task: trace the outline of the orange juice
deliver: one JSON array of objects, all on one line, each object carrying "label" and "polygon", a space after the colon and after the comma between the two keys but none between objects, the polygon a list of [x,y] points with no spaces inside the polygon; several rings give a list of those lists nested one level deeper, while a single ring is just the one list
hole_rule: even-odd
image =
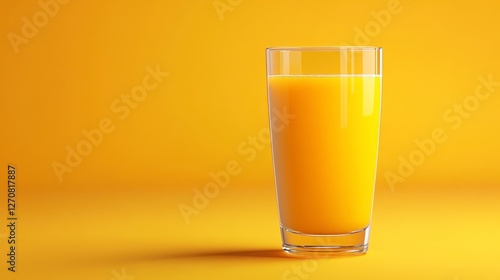
[{"label": "orange juice", "polygon": [[379,131],[381,79],[379,75],[272,75],[268,77],[270,110],[286,111],[295,117],[282,130],[272,129],[272,143],[280,218],[282,226],[290,230],[308,234],[338,234],[347,233],[365,228],[370,224],[375,181],[379,135]]}]

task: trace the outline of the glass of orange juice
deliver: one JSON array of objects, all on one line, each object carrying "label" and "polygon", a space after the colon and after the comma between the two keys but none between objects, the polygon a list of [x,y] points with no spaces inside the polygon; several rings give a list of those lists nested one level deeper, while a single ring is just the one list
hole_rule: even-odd
[{"label": "glass of orange juice", "polygon": [[[361,254],[367,252],[376,176],[381,103],[382,67],[382,47],[343,47],[276,47],[267,49],[267,79],[269,112],[274,170],[283,245],[283,250],[289,253],[305,255],[316,254],[325,255],[348,254]],[[285,124],[280,122],[284,113],[290,118]]]}]

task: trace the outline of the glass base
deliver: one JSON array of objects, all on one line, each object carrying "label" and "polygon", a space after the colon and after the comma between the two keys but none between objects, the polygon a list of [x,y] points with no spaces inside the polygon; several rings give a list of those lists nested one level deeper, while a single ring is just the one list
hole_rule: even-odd
[{"label": "glass base", "polygon": [[368,249],[368,243],[370,227],[369,226],[360,230],[355,231],[344,234],[326,235],[317,235],[307,234],[291,230],[281,225],[281,230],[283,245],[283,250],[287,253],[304,256],[315,257],[325,257],[339,255],[355,255],[364,254]]}]

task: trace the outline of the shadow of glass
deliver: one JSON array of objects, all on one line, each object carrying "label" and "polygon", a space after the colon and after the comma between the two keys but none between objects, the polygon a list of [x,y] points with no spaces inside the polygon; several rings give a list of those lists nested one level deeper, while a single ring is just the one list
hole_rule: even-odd
[{"label": "shadow of glass", "polygon": [[80,259],[80,263],[92,263],[96,262],[101,263],[117,264],[144,262],[160,262],[183,261],[225,261],[229,260],[254,261],[258,260],[281,261],[301,261],[309,259],[341,259],[345,258],[358,257],[363,255],[344,255],[330,256],[312,255],[306,256],[289,254],[280,249],[273,249],[239,250],[235,249],[219,250],[190,251],[184,251],[170,252],[166,251],[146,252],[135,252],[107,255],[101,255],[100,257],[84,258]]},{"label": "shadow of glass", "polygon": [[230,250],[226,251],[218,251],[198,252],[182,254],[183,253],[172,256],[175,258],[184,257],[218,257],[216,256],[225,257],[241,257],[264,258],[289,258],[289,256],[281,250],[235,250],[233,251]]},{"label": "shadow of glass", "polygon": [[269,249],[267,250],[222,250],[185,252],[168,253],[162,254],[150,255],[139,257],[142,260],[171,260],[178,259],[201,258],[252,258],[267,259],[265,258],[274,259],[287,259],[294,258],[281,250],[275,249]]},{"label": "shadow of glass", "polygon": [[222,250],[200,251],[168,253],[147,254],[149,255],[136,256],[131,258],[127,258],[128,261],[164,261],[171,260],[194,259],[219,259],[217,258],[225,259],[229,258],[234,259],[276,259],[287,260],[322,259],[335,259],[357,257],[361,255],[348,255],[326,256],[317,255],[319,256],[304,256],[289,254],[280,249],[264,249],[260,250]]}]

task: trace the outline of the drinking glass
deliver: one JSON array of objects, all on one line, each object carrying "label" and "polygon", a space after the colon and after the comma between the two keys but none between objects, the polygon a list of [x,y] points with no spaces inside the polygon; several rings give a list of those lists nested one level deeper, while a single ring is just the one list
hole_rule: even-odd
[{"label": "drinking glass", "polygon": [[336,47],[276,47],[267,49],[267,87],[273,161],[283,247],[284,252],[299,254],[320,254],[329,255],[366,253],[368,246],[376,177],[381,105],[382,65],[382,47],[357,47],[340,46]]}]

